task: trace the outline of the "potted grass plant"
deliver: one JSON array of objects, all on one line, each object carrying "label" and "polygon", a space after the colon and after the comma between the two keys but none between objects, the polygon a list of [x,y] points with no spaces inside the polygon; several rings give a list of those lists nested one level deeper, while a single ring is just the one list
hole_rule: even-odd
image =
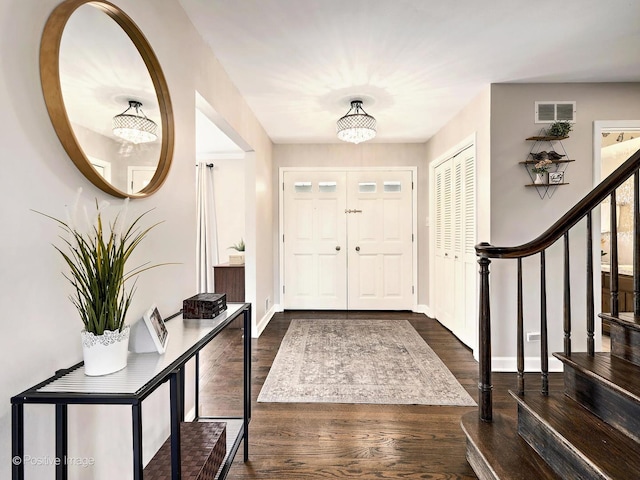
[{"label": "potted grass plant", "polygon": [[112,222],[106,222],[102,215],[109,203],[96,204],[95,220],[81,228],[71,219],[77,218],[77,200],[73,212],[66,222],[41,212],[35,212],[56,221],[65,234],[60,236],[62,247],[54,246],[64,259],[69,269],[64,275],[75,291],[70,297],[82,320],[84,328],[81,332],[85,374],[90,376],[105,375],[120,370],[126,366],[130,327],[124,323],[135,289],[135,283],[126,291],[125,283],[142,272],[160,265],[143,265],[127,269],[127,263],[135,249],[153,228],[162,222],[156,223],[146,228],[142,227],[142,220],[151,210],[144,212],[126,226],[126,216],[128,208],[128,198]]}]

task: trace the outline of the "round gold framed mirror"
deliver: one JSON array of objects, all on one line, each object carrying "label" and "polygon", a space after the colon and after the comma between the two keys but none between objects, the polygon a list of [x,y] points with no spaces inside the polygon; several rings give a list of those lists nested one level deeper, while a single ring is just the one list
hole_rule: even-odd
[{"label": "round gold framed mirror", "polygon": [[137,198],[148,196],[158,190],[165,180],[172,162],[174,139],[173,115],[168,87],[157,58],[148,42],[133,20],[115,5],[101,0],[64,0],[50,15],[43,32],[40,48],[40,68],[42,88],[47,109],[56,133],[66,151],[76,166],[95,186],[114,196]]}]

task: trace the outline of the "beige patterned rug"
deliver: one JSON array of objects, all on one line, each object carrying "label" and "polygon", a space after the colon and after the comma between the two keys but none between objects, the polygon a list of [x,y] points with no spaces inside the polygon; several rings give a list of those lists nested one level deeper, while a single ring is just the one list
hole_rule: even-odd
[{"label": "beige patterned rug", "polygon": [[475,402],[440,359],[407,320],[318,320],[296,319],[291,322],[258,398],[258,402],[304,402],[443,405],[458,406],[476,406]]}]

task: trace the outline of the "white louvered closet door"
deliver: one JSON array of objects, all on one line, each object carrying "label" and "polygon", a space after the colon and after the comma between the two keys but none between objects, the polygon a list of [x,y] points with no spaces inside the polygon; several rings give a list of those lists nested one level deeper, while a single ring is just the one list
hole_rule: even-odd
[{"label": "white louvered closet door", "polygon": [[436,318],[449,329],[464,343],[472,348],[476,347],[477,273],[475,252],[476,236],[476,182],[474,148],[468,148],[435,168],[434,189],[435,214],[436,276],[436,284],[434,301]]},{"label": "white louvered closet door", "polygon": [[444,288],[443,284],[453,286],[453,206],[454,202],[452,185],[453,175],[452,162],[448,161],[435,168],[436,200],[436,223],[435,227],[436,243],[436,281],[437,288],[436,293],[436,318],[448,329],[453,330],[454,324],[454,293],[452,288]]}]

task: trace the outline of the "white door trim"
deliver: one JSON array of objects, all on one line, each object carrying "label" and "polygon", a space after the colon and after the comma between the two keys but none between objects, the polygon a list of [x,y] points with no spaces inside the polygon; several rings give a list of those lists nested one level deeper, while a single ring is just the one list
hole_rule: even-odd
[{"label": "white door trim", "polygon": [[413,276],[412,282],[415,287],[412,294],[413,311],[418,313],[419,309],[417,300],[419,288],[418,281],[418,243],[417,232],[418,188],[417,167],[408,166],[404,167],[396,166],[392,167],[297,167],[279,167],[278,186],[278,224],[279,279],[278,283],[280,303],[277,310],[282,311],[284,303],[283,299],[284,265],[284,245],[283,241],[284,229],[284,198],[283,193],[284,176],[285,172],[316,171],[342,171],[346,172],[355,171],[411,171],[413,180],[412,199],[412,229],[414,237],[412,244],[413,266],[412,264]]},{"label": "white door trim", "polygon": [[600,183],[601,169],[601,136],[603,131],[612,130],[640,129],[640,120],[606,120],[602,121],[593,121],[593,155],[594,159],[593,170],[593,187]]}]

